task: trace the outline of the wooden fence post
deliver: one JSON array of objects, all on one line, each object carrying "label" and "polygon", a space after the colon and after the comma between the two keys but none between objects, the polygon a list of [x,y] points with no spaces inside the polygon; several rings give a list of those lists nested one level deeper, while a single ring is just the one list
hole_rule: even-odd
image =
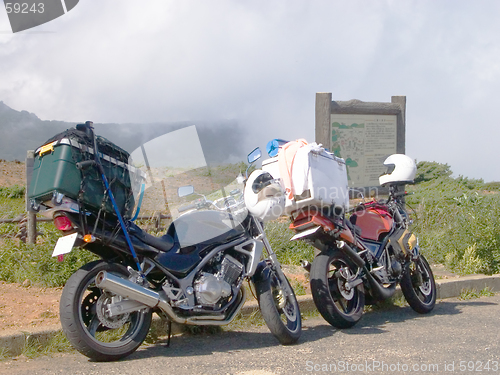
[{"label": "wooden fence post", "polygon": [[34,162],[34,150],[28,150],[27,154],[25,166],[26,178],[26,188],[25,192],[27,219],[27,243],[32,244],[36,243],[37,230],[36,219],[36,212],[32,211],[28,197],[28,190],[30,185],[32,174]]}]

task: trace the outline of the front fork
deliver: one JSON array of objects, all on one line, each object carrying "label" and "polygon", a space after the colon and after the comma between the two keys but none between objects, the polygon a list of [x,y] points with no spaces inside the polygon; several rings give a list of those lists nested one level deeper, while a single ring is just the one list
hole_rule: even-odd
[{"label": "front fork", "polygon": [[261,223],[256,218],[254,220],[255,225],[259,232],[257,239],[262,241],[267,252],[272,265],[272,269],[277,273],[280,286],[286,297],[293,295],[293,292],[288,282],[286,282],[287,279],[281,268],[281,266],[274,251],[273,250],[268,240],[263,227]]}]

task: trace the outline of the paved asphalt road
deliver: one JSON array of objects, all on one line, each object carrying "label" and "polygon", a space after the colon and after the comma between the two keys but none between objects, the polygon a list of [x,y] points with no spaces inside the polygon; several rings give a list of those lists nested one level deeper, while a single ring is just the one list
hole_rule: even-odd
[{"label": "paved asphalt road", "polygon": [[346,373],[355,374],[371,373],[376,374],[396,373],[445,374],[500,373],[500,295],[465,301],[450,299],[439,302],[432,314],[424,316],[416,314],[408,307],[366,314],[356,326],[348,330],[339,331],[329,326],[321,317],[305,320],[302,337],[296,346],[281,347],[265,327],[246,332],[227,332],[210,336],[196,336],[174,337],[170,349],[159,345],[143,347],[127,359],[113,363],[92,363],[79,354],[66,354],[40,358],[26,361],[22,359],[0,362],[0,374],[174,374],[178,375],[197,374],[227,374],[250,375]]}]

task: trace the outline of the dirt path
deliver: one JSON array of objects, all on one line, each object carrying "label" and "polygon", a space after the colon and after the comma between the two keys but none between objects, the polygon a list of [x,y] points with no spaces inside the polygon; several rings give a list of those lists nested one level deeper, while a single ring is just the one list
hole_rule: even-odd
[{"label": "dirt path", "polygon": [[62,288],[41,288],[33,286],[26,287],[19,284],[13,284],[0,281],[0,332],[15,330],[16,331],[28,331],[34,328],[55,325],[59,324],[59,300],[62,292]]}]

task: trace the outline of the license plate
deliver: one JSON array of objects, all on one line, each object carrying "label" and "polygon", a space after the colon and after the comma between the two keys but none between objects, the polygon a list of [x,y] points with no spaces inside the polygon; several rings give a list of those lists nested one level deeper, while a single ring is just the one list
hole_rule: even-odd
[{"label": "license plate", "polygon": [[78,233],[73,233],[73,234],[59,238],[52,254],[52,257],[54,257],[65,254],[71,252],[77,237]]}]

